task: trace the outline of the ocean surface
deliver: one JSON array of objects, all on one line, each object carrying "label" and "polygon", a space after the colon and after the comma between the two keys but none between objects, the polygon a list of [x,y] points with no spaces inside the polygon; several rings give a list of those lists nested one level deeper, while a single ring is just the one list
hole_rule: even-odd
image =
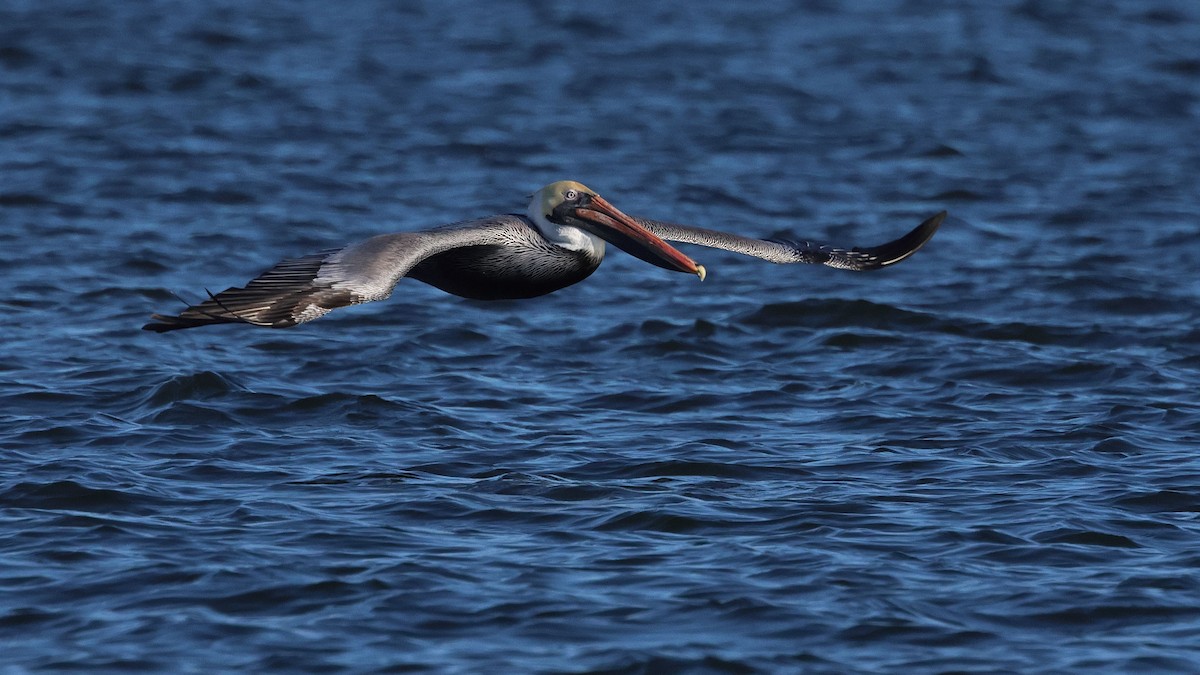
[{"label": "ocean surface", "polygon": [[[1200,6],[1190,0],[690,2],[96,2],[0,0],[0,671],[675,673],[1200,672]],[[368,237],[523,209],[531,191],[564,177],[585,182],[627,213],[750,234],[869,246],[891,240],[943,208],[951,215],[928,246],[904,263],[872,274],[772,264],[722,251],[680,246],[710,271],[707,281],[651,267],[615,249],[591,279],[541,299],[484,304],[404,280],[389,301],[350,308],[289,331],[223,325],[160,335],[139,330],[149,316],[245,281],[278,261]]]}]

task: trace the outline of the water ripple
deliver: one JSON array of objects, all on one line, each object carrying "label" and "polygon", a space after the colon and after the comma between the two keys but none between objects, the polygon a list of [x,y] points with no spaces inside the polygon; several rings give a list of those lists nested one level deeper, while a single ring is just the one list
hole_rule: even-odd
[{"label": "water ripple", "polygon": [[[602,13],[550,3],[509,3],[481,13],[467,3],[231,4],[203,12],[173,0],[108,4],[63,2],[0,5],[0,219],[0,253],[7,276],[0,333],[0,540],[0,636],[13,669],[521,672],[1192,672],[1197,661],[1196,447],[1200,442],[1200,282],[1194,281],[1197,144],[1180,141],[1194,111],[1196,62],[1183,53],[1197,14],[1186,2],[1115,0],[1092,14],[1018,0],[950,8],[927,2],[779,7],[751,3],[615,4]],[[952,213],[930,244],[905,263],[869,275],[761,261],[681,244],[711,271],[704,283],[639,262],[613,246],[593,278],[547,297],[520,302],[467,302],[407,279],[388,302],[347,309],[288,332],[228,326],[156,336],[139,330],[148,313],[238,283],[278,260],[375,235],[520,209],[530,190],[558,178],[579,178],[631,213],[748,234],[865,246],[885,241],[945,207]]]}]

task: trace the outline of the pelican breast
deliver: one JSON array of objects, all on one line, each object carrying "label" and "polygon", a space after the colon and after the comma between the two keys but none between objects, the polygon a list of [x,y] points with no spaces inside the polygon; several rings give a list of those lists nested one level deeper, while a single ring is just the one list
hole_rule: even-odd
[{"label": "pelican breast", "polygon": [[602,249],[599,256],[592,249],[574,250],[547,241],[525,217],[514,215],[495,219],[492,224],[507,241],[454,248],[429,257],[414,267],[407,275],[454,295],[480,300],[523,299],[544,295],[576,283],[588,277],[598,268],[603,256]]}]

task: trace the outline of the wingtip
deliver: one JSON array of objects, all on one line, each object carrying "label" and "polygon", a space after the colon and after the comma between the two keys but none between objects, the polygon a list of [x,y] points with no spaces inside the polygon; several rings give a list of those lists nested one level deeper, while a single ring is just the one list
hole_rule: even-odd
[{"label": "wingtip", "polygon": [[948,210],[942,210],[921,223],[915,230],[923,235],[922,241],[916,246],[918,248],[928,241],[940,227],[948,216]]},{"label": "wingtip", "polygon": [[904,236],[896,240],[875,248],[872,252],[877,262],[873,265],[862,269],[878,269],[896,264],[912,256],[932,238],[944,220],[948,215],[948,211],[943,210],[925,220]]},{"label": "wingtip", "polygon": [[930,230],[936,230],[943,222],[948,215],[948,210],[943,210],[928,218],[915,228],[917,231]]},{"label": "wingtip", "polygon": [[160,333],[185,327],[181,325],[178,317],[163,315],[155,313],[150,316],[151,321],[145,324],[141,328],[142,330]]}]

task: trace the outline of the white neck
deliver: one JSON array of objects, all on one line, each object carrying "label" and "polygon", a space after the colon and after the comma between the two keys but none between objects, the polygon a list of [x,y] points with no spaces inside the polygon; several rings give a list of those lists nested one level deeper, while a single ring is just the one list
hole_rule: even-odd
[{"label": "white neck", "polygon": [[530,205],[529,216],[544,238],[556,245],[568,250],[585,252],[598,259],[603,258],[605,251],[605,241],[577,227],[552,223],[542,215],[540,205],[535,197],[534,203]]}]

